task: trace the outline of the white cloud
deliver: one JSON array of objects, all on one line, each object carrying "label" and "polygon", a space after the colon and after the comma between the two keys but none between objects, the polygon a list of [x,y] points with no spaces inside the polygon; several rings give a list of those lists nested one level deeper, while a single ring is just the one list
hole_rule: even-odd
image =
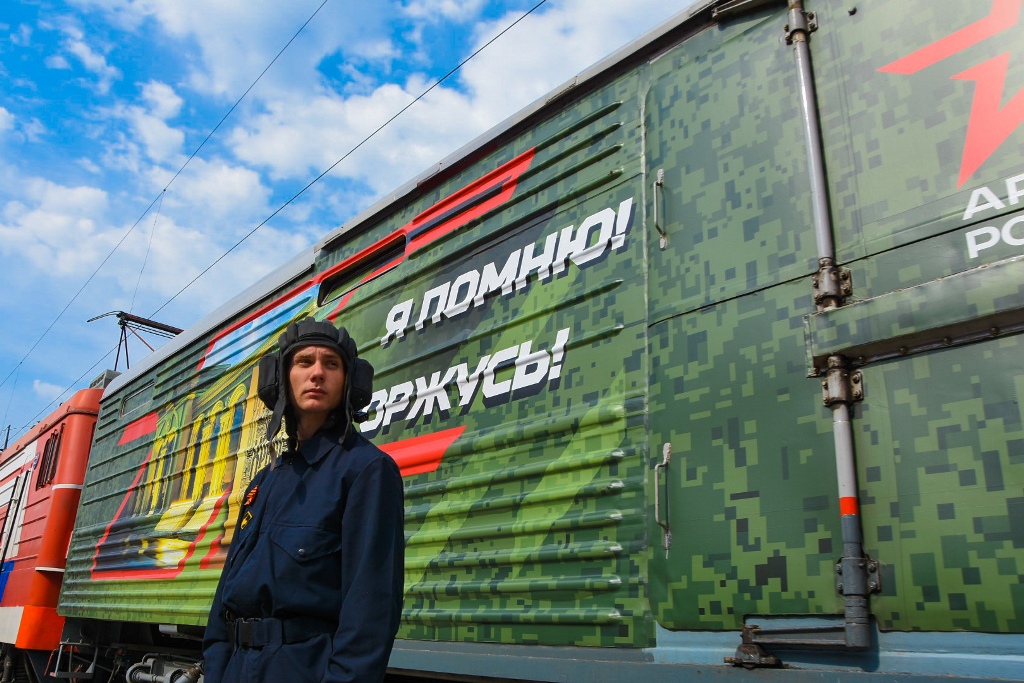
[{"label": "white cloud", "polygon": [[[242,94],[321,4],[320,0],[306,0],[290,3],[262,3],[256,11],[251,0],[174,0],[74,0],[75,5],[104,13],[107,18],[126,30],[133,30],[152,20],[168,35],[189,45],[182,58],[190,72],[187,82],[194,90],[232,101]],[[378,0],[347,0],[342,4],[328,3],[302,31],[274,67],[261,78],[260,93],[296,89],[308,92],[317,86],[319,78],[315,68],[323,56],[356,49],[361,54],[380,54],[384,22],[396,12],[392,3]]]},{"label": "white cloud", "polygon": [[62,42],[62,48],[78,59],[84,68],[98,77],[96,87],[99,92],[104,94],[108,92],[113,81],[121,77],[120,70],[108,64],[105,56],[93,50],[85,41],[85,36],[81,29],[69,23],[65,22],[61,29],[65,36]]},{"label": "white cloud", "polygon": [[[262,218],[269,213],[270,190],[262,184],[259,173],[243,166],[229,164],[221,160],[206,161],[196,157],[171,186],[164,200],[165,210],[170,211],[177,207],[188,212],[195,223],[196,216],[201,216],[203,224],[214,220],[219,226],[212,229],[221,234],[234,234],[246,227],[258,216]],[[159,187],[165,186],[168,179],[157,174],[154,179]]]},{"label": "white cloud", "polygon": [[184,133],[171,127],[159,118],[149,115],[138,108],[131,107],[126,115],[138,140],[142,143],[148,157],[155,162],[167,161],[180,154],[184,140]]},{"label": "white cloud", "polygon": [[44,60],[44,65],[50,69],[61,70],[71,70],[71,63],[62,55],[49,55]]},{"label": "white cloud", "polygon": [[[379,195],[394,188],[619,47],[630,36],[690,4],[677,0],[676,7],[665,8],[663,0],[636,0],[628,4],[568,0],[543,14],[531,15],[463,68],[457,89],[451,83],[437,88],[379,133],[366,146],[341,163],[332,175],[349,177],[368,185]],[[268,101],[263,112],[236,125],[230,138],[234,153],[240,160],[268,168],[273,178],[303,178],[327,168],[426,89],[431,81],[415,76],[402,85],[388,83],[346,96],[322,91],[312,96],[304,94],[302,108],[294,107],[294,95]],[[479,28],[476,48],[519,16],[512,13]],[[446,6],[446,2],[414,2],[406,8],[411,12]]]},{"label": "white cloud", "polygon": [[[138,284],[140,298],[154,307],[179,290],[258,222],[252,218],[254,211],[265,217],[268,192],[259,182],[258,176],[248,169],[196,160],[171,188],[171,200],[149,213],[128,234],[129,224],[113,224],[107,219],[111,198],[100,188],[63,186],[42,178],[32,178],[11,190],[21,199],[8,201],[0,210],[0,251],[9,265],[5,276],[17,282],[19,273],[32,269],[48,272],[50,281],[82,281],[93,275],[97,266],[110,256],[99,278],[91,286],[102,290],[91,295],[105,310],[128,309]],[[240,289],[239,281],[247,285],[310,241],[303,235],[278,232],[268,227],[260,231],[261,238],[241,250],[248,258],[243,263],[235,253],[220,270],[229,274],[203,278],[195,287],[195,296],[218,304]],[[274,235],[273,244],[266,243],[265,235]],[[62,299],[70,294],[60,287]],[[123,215],[123,206],[114,208]]]},{"label": "white cloud", "polygon": [[143,99],[149,104],[152,115],[161,119],[166,120],[178,116],[184,100],[168,85],[157,81],[150,81],[143,85],[142,94]]},{"label": "white cloud", "polygon": [[78,165],[92,175],[99,175],[103,170],[91,159],[85,157],[81,157],[76,160]]},{"label": "white cloud", "polygon": [[3,208],[0,226],[0,248],[6,256],[17,256],[20,266],[26,261],[36,267],[58,276],[81,275],[89,266],[96,266],[98,250],[104,240],[97,240],[97,223],[106,209],[108,199],[105,191],[91,187],[66,187],[38,177],[27,181],[21,189],[24,201],[10,200]]},{"label": "white cloud", "polygon": [[165,120],[179,115],[183,101],[169,85],[155,81],[142,84],[141,105],[130,105],[120,104],[113,107],[99,110],[99,116],[107,121],[118,120],[126,122],[130,129],[116,133],[116,142],[109,143],[105,156],[106,163],[113,168],[125,169],[138,174],[144,172],[141,157],[143,153],[151,161],[157,163],[180,163],[185,136],[183,131],[169,125]]},{"label": "white cloud", "polygon": [[47,131],[46,126],[36,118],[34,117],[20,124],[20,130],[27,140],[34,142],[41,140]]},{"label": "white cloud", "polygon": [[[692,0],[680,0],[670,3],[659,0],[634,0],[628,3],[609,3],[586,0],[565,0],[543,13],[530,15],[463,68],[460,78],[472,94],[476,107],[489,117],[503,116],[525,106],[624,45],[629,37],[636,35],[689,6]],[[515,15],[507,15],[479,29],[478,46],[512,22]]]},{"label": "white cloud", "polygon": [[15,121],[15,117],[4,107],[0,106],[0,134],[14,129]]},{"label": "white cloud", "polygon": [[32,28],[28,25],[24,24],[20,24],[16,32],[10,34],[9,39],[12,44],[21,47],[26,47],[31,44]]},{"label": "white cloud", "polygon": [[411,0],[405,4],[403,9],[410,17],[427,20],[431,22],[438,22],[442,20],[457,21],[467,21],[478,16],[484,0]]},{"label": "white cloud", "polygon": [[65,391],[65,387],[34,379],[32,387],[36,396],[43,400],[52,401],[58,398]]}]

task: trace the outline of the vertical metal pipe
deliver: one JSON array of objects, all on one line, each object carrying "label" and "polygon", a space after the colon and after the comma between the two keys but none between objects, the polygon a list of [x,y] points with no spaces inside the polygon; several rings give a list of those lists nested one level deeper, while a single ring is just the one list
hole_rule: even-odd
[{"label": "vertical metal pipe", "polygon": [[812,213],[819,259],[828,258],[834,261],[835,253],[829,209],[819,121],[816,104],[816,95],[807,39],[809,31],[802,0],[789,0],[789,34],[796,62],[799,92],[802,109],[805,138],[808,142],[806,150],[811,189]]},{"label": "vertical metal pipe", "polygon": [[867,578],[867,562],[864,556],[855,465],[855,460],[849,404],[838,402],[830,406],[833,414],[833,424],[843,547],[843,556],[837,569],[839,580],[837,586],[845,601],[845,633],[847,646],[853,649],[864,649],[870,645],[869,612],[868,597],[870,593]]},{"label": "vertical metal pipe", "polygon": [[[828,383],[829,397],[827,401],[833,416],[833,431],[840,504],[843,555],[837,568],[840,578],[837,586],[845,601],[844,616],[847,648],[864,649],[870,646],[868,561],[864,553],[857,492],[856,466],[850,410],[853,401],[845,361],[840,355],[829,358]],[[812,212],[819,262],[818,276],[822,290],[816,298],[821,309],[838,307],[842,302],[835,263],[835,248],[829,210],[821,131],[808,43],[809,27],[802,0],[789,0],[788,22],[789,40],[793,47],[797,72],[810,181]]]}]

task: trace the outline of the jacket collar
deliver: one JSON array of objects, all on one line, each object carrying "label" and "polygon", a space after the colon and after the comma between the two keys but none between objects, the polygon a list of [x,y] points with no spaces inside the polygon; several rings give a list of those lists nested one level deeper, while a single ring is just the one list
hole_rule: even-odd
[{"label": "jacket collar", "polygon": [[297,449],[299,454],[304,458],[309,465],[314,465],[325,457],[334,448],[342,444],[342,438],[343,434],[340,430],[333,428],[318,431],[315,435],[305,442]]}]

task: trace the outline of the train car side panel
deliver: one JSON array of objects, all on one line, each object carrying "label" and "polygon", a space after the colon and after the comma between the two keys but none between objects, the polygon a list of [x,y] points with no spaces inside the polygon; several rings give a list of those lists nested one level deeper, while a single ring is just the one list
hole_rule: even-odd
[{"label": "train car side panel", "polygon": [[58,644],[64,620],[56,610],[67,551],[87,462],[102,389],[86,389],[77,393],[3,453],[0,468],[5,478],[3,526],[4,569],[0,599],[0,639],[23,649],[49,650]]}]

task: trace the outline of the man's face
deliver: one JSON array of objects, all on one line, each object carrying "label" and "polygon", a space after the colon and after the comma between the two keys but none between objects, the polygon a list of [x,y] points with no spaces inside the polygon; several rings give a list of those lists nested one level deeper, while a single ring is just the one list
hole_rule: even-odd
[{"label": "man's face", "polygon": [[289,372],[289,383],[294,406],[298,417],[309,416],[326,416],[342,403],[345,380],[345,373],[342,359],[336,351],[330,348],[317,346],[308,346],[300,349],[293,354]]}]

